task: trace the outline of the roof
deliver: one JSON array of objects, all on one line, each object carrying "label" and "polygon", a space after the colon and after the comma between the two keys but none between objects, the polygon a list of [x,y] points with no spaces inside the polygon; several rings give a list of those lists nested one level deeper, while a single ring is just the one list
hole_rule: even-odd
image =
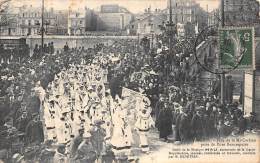
[{"label": "roof", "polygon": [[136,20],[128,25],[128,26],[141,22],[146,20],[150,18],[150,17],[154,17],[163,21],[165,21],[167,20],[160,17],[157,15],[151,13],[146,16],[138,20]]}]

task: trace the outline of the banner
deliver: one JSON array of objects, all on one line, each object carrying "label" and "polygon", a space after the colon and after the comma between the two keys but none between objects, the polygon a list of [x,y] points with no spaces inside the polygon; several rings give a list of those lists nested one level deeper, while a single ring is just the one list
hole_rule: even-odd
[{"label": "banner", "polygon": [[132,82],[135,81],[144,81],[146,76],[150,75],[149,74],[145,72],[136,72],[132,74],[131,77],[130,81]]},{"label": "banner", "polygon": [[123,87],[122,92],[123,104],[122,106],[127,108],[128,109],[129,119],[130,124],[133,125],[136,121],[136,113],[141,106],[142,106],[143,98],[145,98],[146,97],[142,94],[138,92]]}]

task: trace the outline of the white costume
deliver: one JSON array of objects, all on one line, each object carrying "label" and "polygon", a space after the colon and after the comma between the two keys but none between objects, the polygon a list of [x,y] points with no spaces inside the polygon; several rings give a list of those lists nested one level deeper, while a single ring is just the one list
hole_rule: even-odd
[{"label": "white costume", "polygon": [[49,101],[45,101],[43,104],[43,111],[45,127],[46,128],[45,133],[46,135],[44,136],[48,139],[46,140],[51,140],[56,137],[57,137],[56,131],[55,128],[55,112],[54,107],[49,104]]},{"label": "white costume", "polygon": [[136,127],[138,131],[137,131],[140,137],[140,146],[143,152],[148,152],[149,150],[148,142],[147,138],[147,134],[152,126],[154,126],[154,121],[152,120],[151,113],[151,108],[147,106],[146,106],[138,112],[137,116],[137,120],[135,126]]},{"label": "white costume", "polygon": [[112,148],[113,146],[113,152],[116,154],[120,154],[118,153],[124,152],[129,155],[129,153],[131,149],[131,145],[133,141],[132,137],[131,126],[128,125],[126,120],[127,116],[127,110],[122,108],[123,107],[118,106],[115,111],[113,118],[113,123],[114,125],[113,132],[111,140]]}]

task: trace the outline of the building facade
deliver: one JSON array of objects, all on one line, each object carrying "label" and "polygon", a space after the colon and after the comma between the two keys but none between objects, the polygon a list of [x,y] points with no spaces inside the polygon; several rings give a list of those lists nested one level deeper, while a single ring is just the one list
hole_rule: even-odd
[{"label": "building facade", "polygon": [[68,16],[68,11],[66,10],[60,10],[58,11],[54,11],[54,12],[56,19],[55,27],[55,31],[52,32],[56,35],[67,35],[68,33],[67,34],[68,30],[68,19],[66,19]]},{"label": "building facade", "polygon": [[210,26],[214,25],[218,25],[220,21],[221,20],[220,15],[219,9],[216,9],[214,10],[209,13],[208,14],[208,25]]},{"label": "building facade", "polygon": [[[171,0],[172,7],[173,21],[176,25],[176,21],[178,23],[186,24],[188,22],[195,22],[196,20],[196,13],[199,6],[194,0]],[[167,9],[168,16],[168,20],[169,20],[169,16],[170,0],[168,0]]]},{"label": "building facade", "polygon": [[18,14],[11,13],[13,14],[7,13],[1,13],[0,16],[0,36],[14,36],[19,35],[18,24]]},{"label": "building facade", "polygon": [[127,29],[127,34],[134,35],[144,35],[157,34],[161,34],[162,32],[162,30],[160,26],[163,26],[167,20],[167,15],[162,12],[161,10],[157,9],[156,9],[153,11],[152,12],[150,8],[147,9],[146,8],[144,14],[138,15],[136,17],[134,21],[127,26],[126,31]]},{"label": "building facade", "polygon": [[[6,13],[0,14],[0,27],[0,35],[11,36],[22,36],[39,35],[41,34],[42,18],[42,12],[41,8],[36,8],[32,6],[23,6],[16,9],[18,10],[14,10],[8,11],[11,13]],[[68,23],[66,18],[69,12],[65,11],[56,11],[52,8],[50,9],[45,9],[44,14],[44,26],[45,34],[48,35],[65,35],[67,32],[67,25]]]},{"label": "building facade", "polygon": [[259,23],[259,2],[256,0],[224,0],[224,7],[225,25],[232,26],[230,25],[237,26],[246,25],[250,25]]},{"label": "building facade", "polygon": [[[18,18],[18,24],[19,34],[23,36],[36,35],[37,35],[41,34],[42,18],[41,8],[35,8],[31,6],[22,6],[19,11]],[[45,33],[48,34],[54,34],[56,30],[56,23],[57,19],[54,12],[54,10],[53,8],[49,10],[45,9],[44,14],[44,24]]]},{"label": "building facade", "polygon": [[174,24],[178,23],[183,24],[191,23],[195,25],[196,24],[198,24],[198,28],[201,29],[205,28],[207,25],[207,16],[208,18],[207,12],[203,10],[200,6],[195,0],[168,0],[167,7],[168,8],[164,10],[167,15],[168,21],[170,16],[169,10],[170,6],[170,1],[171,1],[172,7],[172,14],[173,22]]},{"label": "building facade", "polygon": [[133,14],[129,12],[126,8],[121,7],[117,5],[102,5],[101,8],[100,12],[97,13],[97,30],[100,31],[114,31],[112,32],[124,30],[126,26],[130,24],[130,23],[133,19]]},{"label": "building facade", "polygon": [[73,10],[70,8],[69,7],[68,20],[68,34],[71,35],[84,35],[86,31],[86,8],[83,9]]},{"label": "building facade", "polygon": [[85,17],[86,21],[86,31],[96,31],[97,27],[97,15],[95,11],[91,9],[86,9],[86,19]]}]

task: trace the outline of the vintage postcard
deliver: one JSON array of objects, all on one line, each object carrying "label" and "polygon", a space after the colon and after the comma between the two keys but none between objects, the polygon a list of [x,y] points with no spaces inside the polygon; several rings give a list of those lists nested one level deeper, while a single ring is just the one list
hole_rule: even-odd
[{"label": "vintage postcard", "polygon": [[196,163],[260,163],[260,4],[260,0],[0,0],[0,163]]}]

